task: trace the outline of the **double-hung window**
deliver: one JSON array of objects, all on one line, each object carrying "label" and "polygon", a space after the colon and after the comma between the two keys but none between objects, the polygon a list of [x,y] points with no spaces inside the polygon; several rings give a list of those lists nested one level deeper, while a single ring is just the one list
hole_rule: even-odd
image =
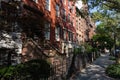
[{"label": "double-hung window", "polygon": [[72,32],[68,31],[68,40],[71,41],[71,33]]},{"label": "double-hung window", "polygon": [[51,23],[47,22],[45,24],[45,33],[44,31],[45,38],[46,40],[50,40],[50,24]]},{"label": "double-hung window", "polygon": [[62,14],[62,18],[65,22],[66,20],[66,13],[65,9],[62,9],[61,14]]},{"label": "double-hung window", "polygon": [[70,7],[70,0],[68,0],[68,7]]},{"label": "double-hung window", "polygon": [[68,37],[69,41],[73,41],[73,33],[69,31],[68,32]]},{"label": "double-hung window", "polygon": [[45,6],[46,10],[49,10],[50,12],[50,0],[45,0],[46,5]]},{"label": "double-hung window", "polygon": [[64,40],[67,41],[67,32],[65,28],[64,30],[64,34],[63,32],[64,36]]},{"label": "double-hung window", "polygon": [[68,14],[68,22],[70,22],[70,14]]},{"label": "double-hung window", "polygon": [[57,41],[61,40],[60,39],[60,26],[56,26],[55,31],[56,42]]},{"label": "double-hung window", "polygon": [[59,12],[60,14],[59,10],[59,6],[60,5],[56,4],[56,16],[59,17]]}]

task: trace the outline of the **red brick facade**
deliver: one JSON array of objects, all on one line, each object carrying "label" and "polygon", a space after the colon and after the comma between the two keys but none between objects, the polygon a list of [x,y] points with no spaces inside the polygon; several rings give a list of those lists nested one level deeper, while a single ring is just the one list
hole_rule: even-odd
[{"label": "red brick facade", "polygon": [[[56,65],[60,65],[59,68],[61,68],[64,73],[66,74],[71,63],[71,61],[70,63],[73,54],[70,54],[73,52],[74,48],[78,47],[84,42],[90,40],[95,33],[94,32],[95,26],[94,22],[92,22],[90,17],[88,15],[84,17],[82,17],[80,13],[79,17],[77,14],[77,8],[75,5],[75,3],[70,0],[22,0],[22,12],[21,10],[22,20],[20,15],[20,19],[20,20],[13,22],[19,23],[21,28],[24,30],[22,31],[21,32],[21,38],[23,43],[22,50],[22,58],[23,62],[29,60],[38,58],[39,59],[45,59],[49,61],[53,64]],[[85,14],[81,14],[84,15],[87,13],[88,13],[87,5],[85,5],[84,4],[83,9],[85,12]],[[58,71],[61,69],[56,69],[56,73]],[[63,76],[63,73],[60,73],[60,75],[62,74]],[[70,58],[69,59],[69,60],[66,59]]]},{"label": "red brick facade", "polygon": [[[83,18],[80,17],[82,16],[76,16],[76,7],[74,2],[67,0],[23,0],[24,4],[33,8],[39,11],[45,15],[41,17],[40,17],[44,24],[44,28],[47,22],[50,28],[49,31],[49,33],[47,33],[47,38],[45,38],[58,48],[61,52],[62,53],[68,53],[74,50],[72,49],[77,46],[75,45],[80,45],[82,41],[83,42],[88,41],[92,36],[94,34],[94,30],[95,26],[93,23],[91,25],[91,21],[89,17]],[[86,13],[88,13],[88,9],[86,5],[84,5],[83,8]],[[46,35],[45,33],[44,35]]]},{"label": "red brick facade", "polygon": [[[64,47],[64,45],[68,45],[70,44],[71,46],[71,43],[75,43],[76,39],[75,35],[76,31],[75,30],[76,16],[74,3],[70,1],[69,2],[66,0],[67,1],[61,0],[48,0],[50,5],[49,8],[49,10],[46,10],[45,8],[46,4],[45,0],[38,0],[37,2],[30,0],[32,1],[27,0],[23,0],[25,4],[26,5],[27,5],[36,9],[37,9],[43,13],[44,13],[44,16],[42,16],[43,21],[44,19],[44,24],[45,22],[49,22],[50,24],[50,39],[47,39],[52,43],[55,45],[59,45],[59,49],[63,51],[60,52],[64,53],[63,49]],[[59,28],[58,34],[57,32],[55,32],[57,25]],[[57,6],[58,8],[58,16],[55,14],[57,14],[56,7]],[[73,48],[72,46],[69,48]],[[55,38],[58,37],[58,39]],[[59,44],[60,43],[62,44]]]}]

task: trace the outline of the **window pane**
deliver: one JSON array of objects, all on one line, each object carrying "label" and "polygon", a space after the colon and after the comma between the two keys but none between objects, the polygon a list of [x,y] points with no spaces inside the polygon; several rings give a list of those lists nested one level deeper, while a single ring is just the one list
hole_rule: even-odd
[{"label": "window pane", "polygon": [[66,13],[65,9],[62,9],[61,13],[62,15],[62,19],[65,20],[66,20]]},{"label": "window pane", "polygon": [[50,11],[50,0],[46,0],[46,3],[45,8]]},{"label": "window pane", "polygon": [[58,25],[55,29],[55,36],[57,41],[61,40],[60,39],[60,27]]},{"label": "window pane", "polygon": [[59,16],[59,5],[56,4],[56,16]]},{"label": "window pane", "polygon": [[45,29],[44,36],[45,34],[45,39],[48,40],[50,39],[50,23],[45,23]]}]

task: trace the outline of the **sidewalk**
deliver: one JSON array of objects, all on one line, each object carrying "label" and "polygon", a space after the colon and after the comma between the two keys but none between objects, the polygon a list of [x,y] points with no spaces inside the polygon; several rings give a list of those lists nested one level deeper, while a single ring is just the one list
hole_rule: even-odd
[{"label": "sidewalk", "polygon": [[84,69],[80,72],[75,75],[71,80],[117,80],[112,78],[111,78],[107,76],[106,76],[105,72],[105,68],[109,65],[114,63],[114,61],[110,60],[109,59],[109,54],[102,54],[101,57],[100,57],[91,64]]}]

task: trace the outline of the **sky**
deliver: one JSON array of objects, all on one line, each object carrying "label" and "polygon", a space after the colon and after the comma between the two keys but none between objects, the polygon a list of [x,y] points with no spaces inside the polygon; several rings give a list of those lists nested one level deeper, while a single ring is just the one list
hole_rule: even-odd
[{"label": "sky", "polygon": [[82,1],[80,0],[75,3],[77,4],[75,4],[78,9],[81,9],[82,5]]}]

